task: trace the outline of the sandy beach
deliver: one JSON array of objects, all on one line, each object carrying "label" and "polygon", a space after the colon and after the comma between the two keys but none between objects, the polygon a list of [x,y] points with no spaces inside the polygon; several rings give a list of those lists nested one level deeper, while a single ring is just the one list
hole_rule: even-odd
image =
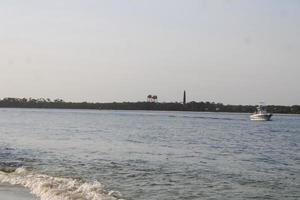
[{"label": "sandy beach", "polygon": [[22,187],[9,185],[7,184],[0,184],[0,199],[7,200],[38,200],[38,198],[34,196],[26,189]]}]

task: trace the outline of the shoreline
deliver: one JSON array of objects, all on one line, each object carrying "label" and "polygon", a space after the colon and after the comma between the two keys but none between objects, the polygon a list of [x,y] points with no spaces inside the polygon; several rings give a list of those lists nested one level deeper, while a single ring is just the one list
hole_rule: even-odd
[{"label": "shoreline", "polygon": [[[1,107],[0,105],[0,109],[24,109],[49,110],[81,110],[100,111],[140,111],[167,112],[181,112],[200,113],[207,113],[232,114],[251,114],[254,112],[242,112],[216,111],[200,111],[182,110],[152,110],[134,109],[102,109],[84,108],[57,108],[39,107]],[[280,113],[272,112],[272,114],[280,115],[282,116],[289,115],[296,116],[300,116],[300,113]]]},{"label": "shoreline", "polygon": [[39,200],[39,198],[34,196],[35,195],[31,194],[29,190],[21,186],[13,185],[6,183],[0,183],[0,195],[1,199],[8,200]]},{"label": "shoreline", "polygon": [[[240,113],[252,113],[256,110],[258,105],[252,105],[248,104],[244,105],[240,104],[227,104],[204,101],[192,101],[184,103],[180,102],[157,102],[159,101],[151,102],[147,101],[127,102],[108,102],[104,103],[96,102],[67,102],[61,99],[54,99],[54,100],[42,98],[33,99],[31,98],[4,98],[0,100],[0,107],[7,108],[30,108],[63,109],[83,109],[106,110],[142,110],[165,111],[181,111],[204,112],[217,112]],[[277,105],[271,104],[265,106],[269,113],[296,114],[300,114],[300,105]]]}]

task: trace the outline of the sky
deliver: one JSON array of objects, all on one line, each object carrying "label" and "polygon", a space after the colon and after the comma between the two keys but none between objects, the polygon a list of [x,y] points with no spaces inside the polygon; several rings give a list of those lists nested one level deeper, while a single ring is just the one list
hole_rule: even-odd
[{"label": "sky", "polygon": [[0,97],[62,98],[67,101],[75,101],[102,102],[145,101],[148,94],[157,95],[160,102],[182,102],[183,91],[187,90],[187,101],[210,101],[228,104],[256,104],[264,100],[267,104],[286,105],[300,104],[300,1],[296,0],[167,0],[28,0],[16,0],[0,1]]}]

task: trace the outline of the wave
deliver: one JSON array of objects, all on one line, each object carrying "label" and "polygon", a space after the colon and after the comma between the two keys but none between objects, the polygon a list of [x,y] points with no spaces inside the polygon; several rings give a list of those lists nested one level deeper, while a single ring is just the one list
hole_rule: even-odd
[{"label": "wave", "polygon": [[30,190],[32,194],[36,195],[38,197],[42,200],[123,200],[119,192],[105,190],[104,186],[100,182],[96,181],[90,183],[79,180],[69,178],[53,177],[48,175],[42,174],[38,174],[21,167],[14,170],[0,169],[0,183],[8,183],[14,185],[20,185]]}]

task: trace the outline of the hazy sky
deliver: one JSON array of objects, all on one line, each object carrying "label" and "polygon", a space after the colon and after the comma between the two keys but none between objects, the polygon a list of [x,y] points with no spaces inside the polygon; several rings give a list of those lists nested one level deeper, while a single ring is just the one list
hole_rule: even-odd
[{"label": "hazy sky", "polygon": [[187,101],[211,101],[235,104],[255,104],[263,100],[270,104],[300,104],[300,1],[284,0],[223,0],[102,0],[10,0],[0,2],[0,98],[9,97],[38,97],[61,98],[68,101],[95,101],[99,102],[122,101],[144,101],[147,94],[157,94],[160,101],[182,101],[183,89],[187,90]]}]

